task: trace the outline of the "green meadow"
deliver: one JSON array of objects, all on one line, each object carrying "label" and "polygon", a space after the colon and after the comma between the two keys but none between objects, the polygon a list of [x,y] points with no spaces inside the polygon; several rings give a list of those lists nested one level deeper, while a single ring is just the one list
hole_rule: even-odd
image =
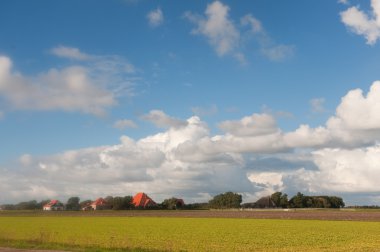
[{"label": "green meadow", "polygon": [[89,216],[85,217],[71,216],[0,216],[0,247],[7,247],[53,249],[76,251],[380,251],[380,222],[334,221],[308,220],[245,219],[223,218],[186,218],[164,217],[109,217]]}]

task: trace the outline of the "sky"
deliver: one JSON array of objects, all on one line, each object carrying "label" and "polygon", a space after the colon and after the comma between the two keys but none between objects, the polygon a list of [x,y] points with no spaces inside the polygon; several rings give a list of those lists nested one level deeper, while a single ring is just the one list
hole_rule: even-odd
[{"label": "sky", "polygon": [[94,199],[98,197],[133,195],[142,190],[158,202],[173,196],[182,198],[187,202],[206,202],[217,194],[230,191],[242,194],[244,202],[250,202],[279,190],[291,196],[299,192],[309,195],[334,195],[342,197],[347,205],[380,205],[380,63],[380,0],[318,0],[186,1],[149,1],[145,0],[81,1],[15,1],[0,1],[0,204],[30,200],[59,199],[63,201],[72,196],[78,196],[82,199]]}]

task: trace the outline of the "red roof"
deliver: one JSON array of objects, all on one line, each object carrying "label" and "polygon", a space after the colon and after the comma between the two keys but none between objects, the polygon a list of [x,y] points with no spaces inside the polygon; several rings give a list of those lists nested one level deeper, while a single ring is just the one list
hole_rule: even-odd
[{"label": "red roof", "polygon": [[97,199],[93,202],[90,204],[93,206],[102,206],[107,205],[107,203],[103,198],[99,198]]},{"label": "red roof", "polygon": [[133,202],[132,202],[135,206],[136,207],[145,207],[143,208],[150,206],[155,206],[156,204],[147,194],[140,192],[141,193],[137,193],[133,198]]},{"label": "red roof", "polygon": [[47,203],[42,207],[50,207],[55,205],[59,203],[61,203],[57,200],[51,200],[51,201]]}]

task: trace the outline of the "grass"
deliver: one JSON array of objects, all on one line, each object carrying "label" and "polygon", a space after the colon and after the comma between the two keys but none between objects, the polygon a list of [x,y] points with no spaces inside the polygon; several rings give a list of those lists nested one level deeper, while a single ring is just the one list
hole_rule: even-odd
[{"label": "grass", "polygon": [[76,251],[378,251],[380,246],[380,222],[329,221],[311,220],[284,220],[209,218],[126,217],[101,217],[35,216],[31,217],[23,216],[0,216],[0,246],[27,248],[58,249]]}]

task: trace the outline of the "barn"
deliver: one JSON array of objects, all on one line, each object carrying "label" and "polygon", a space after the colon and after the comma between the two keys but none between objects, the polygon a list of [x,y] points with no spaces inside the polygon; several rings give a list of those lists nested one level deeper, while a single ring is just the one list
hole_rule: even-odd
[{"label": "barn", "polygon": [[133,205],[137,208],[145,208],[154,207],[158,205],[146,194],[142,192],[138,192],[133,198],[133,202],[132,200]]},{"label": "barn", "polygon": [[60,202],[57,200],[52,200],[43,206],[43,210],[48,211],[60,211],[64,210],[64,205]]}]

